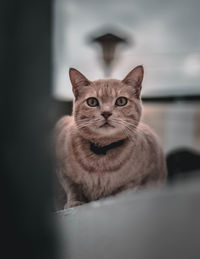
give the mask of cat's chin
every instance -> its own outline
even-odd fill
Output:
[[[112,143],[113,142],[119,141],[119,140],[127,138],[127,136],[126,136],[116,128],[112,127],[102,127],[98,129],[96,133],[96,136],[90,139],[90,141],[96,143],[94,144],[99,144],[101,146],[107,145]]]
[[[99,127],[101,129],[114,129],[115,127],[109,123],[107,122],[106,122]]]
[[[97,134],[101,136],[102,137],[116,137],[114,136],[119,135],[119,130],[116,128],[112,126],[108,125],[106,125],[99,127],[97,130]]]
[[[115,142],[119,140],[127,138],[128,137],[124,135],[124,132],[113,126],[105,126],[96,128],[89,129],[89,127],[86,131],[86,129],[79,131],[80,135],[85,139],[96,144],[102,145],[100,146],[111,144],[109,143]]]

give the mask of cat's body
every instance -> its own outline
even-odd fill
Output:
[[[111,79],[98,80],[93,82],[88,81],[81,73],[73,69],[70,75],[76,100],[74,104],[73,116],[66,116],[60,119],[56,127],[56,150],[58,165],[58,176],[61,184],[67,195],[67,199],[66,208],[76,206],[86,202],[99,199],[111,195],[116,194],[127,189],[149,185],[163,183],[166,177],[166,168],[164,155],[156,137],[149,127],[140,122],[141,112],[140,90],[143,73],[142,67],[137,67],[135,70],[131,71],[123,81]]]

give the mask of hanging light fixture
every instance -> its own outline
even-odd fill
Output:
[[[92,37],[91,42],[94,43],[98,43],[100,46],[102,51],[102,55],[103,65],[104,71],[106,76],[109,76],[111,71],[111,68],[116,57],[116,52],[117,46],[120,44],[124,44],[126,45],[130,42],[126,39],[128,38],[121,37],[113,33],[109,32],[108,32],[96,37]]]

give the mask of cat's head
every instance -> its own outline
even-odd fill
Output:
[[[117,140],[132,136],[140,120],[142,109],[140,96],[143,77],[143,66],[138,66],[129,72],[127,76],[123,80],[109,79],[102,79],[94,81],[88,80],[85,76],[75,69],[71,68],[69,72],[70,77],[73,88],[73,92],[75,97],[73,107],[73,114],[75,122],[81,135],[85,138],[100,144],[107,144]]]

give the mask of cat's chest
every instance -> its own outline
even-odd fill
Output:
[[[87,198],[89,200],[95,200],[113,194],[116,190],[118,188],[123,184],[123,182],[120,178],[120,173],[119,171],[107,173],[101,173],[103,172],[96,170],[98,171],[92,174],[88,174],[88,172],[84,172],[84,175],[81,182],[82,190],[84,194]]]
[[[117,147],[106,152],[106,154],[102,154],[98,155],[91,151],[90,147],[86,145],[82,145],[78,142],[71,142],[71,147],[67,155],[68,159],[67,164],[66,162],[67,167],[66,171],[71,180],[76,183],[81,185],[84,193],[86,197],[90,200],[98,199],[106,196],[115,193],[117,189],[131,181],[133,177],[134,173],[134,167],[136,167],[137,160],[134,159],[135,153],[133,152],[134,146],[128,142],[123,145]]]
[[[87,172],[92,175],[97,172],[101,175],[105,173],[111,174],[113,172],[118,171],[125,165],[130,161],[133,155],[133,146],[126,142],[121,145],[117,146],[106,151],[104,150],[99,154],[94,150],[91,147],[89,143],[80,142],[75,140],[70,143],[70,147],[68,150],[67,158],[68,156],[68,163],[74,168],[71,170],[79,170]]]
[[[128,183],[133,175],[133,171],[131,167],[131,160],[129,160],[129,163],[120,163],[119,158],[118,160],[114,159],[113,161],[104,157],[96,157],[96,159],[93,158],[93,164],[88,163],[83,167],[77,160],[69,169],[71,170],[70,175],[74,182],[81,185],[84,194],[88,200],[95,200],[115,193],[117,189],[123,186]]]

